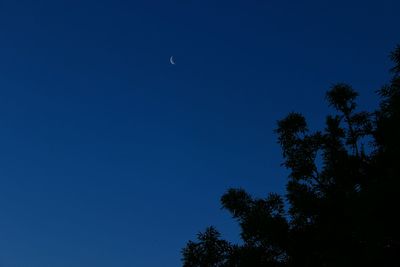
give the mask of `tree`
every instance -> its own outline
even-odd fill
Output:
[[[286,190],[286,195],[270,194],[264,199],[253,198],[242,189],[230,189],[221,198],[222,205],[240,225],[243,244],[234,245],[220,238],[219,233],[213,228],[209,228],[203,233],[199,233],[197,242],[189,241],[183,252],[183,262],[185,267],[199,266],[206,267],[245,266],[249,267],[272,266],[400,266],[400,221],[397,213],[399,209],[400,183],[400,45],[390,56],[395,65],[392,69],[393,77],[389,84],[378,91],[381,101],[380,107],[374,112],[357,111],[356,99],[358,95],[348,84],[336,84],[327,93],[326,97],[329,105],[335,109],[335,114],[327,117],[325,130],[312,132],[308,129],[306,119],[299,113],[292,113],[278,122],[277,133],[284,160],[283,165],[290,170]],[[288,208],[285,212],[284,199],[288,202]]]
[[[204,267],[202,266],[216,267],[225,266],[231,251],[232,246],[226,241],[220,239],[220,234],[214,227],[210,227],[205,230],[205,233],[199,233],[198,236],[199,243],[196,243],[189,241],[186,247],[183,251],[183,253],[185,260],[184,266],[188,266]]]

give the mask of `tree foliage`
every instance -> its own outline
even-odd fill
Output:
[[[292,113],[278,122],[277,133],[284,160],[283,164],[290,172],[286,188],[286,195],[270,194],[264,199],[254,198],[242,189],[230,189],[221,198],[222,205],[240,225],[242,244],[234,245],[222,239],[216,229],[210,227],[203,233],[199,233],[197,242],[189,241],[183,252],[183,262],[185,267],[214,267],[300,266],[400,266],[400,220],[399,212],[400,181],[400,47],[399,45],[390,56],[395,65],[392,69],[393,77],[389,84],[377,91],[381,100],[379,108],[375,112],[357,111],[356,99],[359,94],[348,84],[336,84],[328,91],[326,96],[329,106],[335,109],[335,115],[327,116],[325,129],[321,131],[310,131],[305,118],[299,113]],[[289,209],[285,209],[285,199]]]

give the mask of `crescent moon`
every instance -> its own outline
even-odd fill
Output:
[[[174,65],[176,64],[172,55],[170,58],[170,62],[173,66]]]

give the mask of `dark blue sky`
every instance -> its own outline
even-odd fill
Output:
[[[262,196],[271,191],[283,192],[286,172],[280,166],[282,159],[273,130],[277,121],[290,111],[301,111],[308,117],[312,127],[320,127],[328,110],[324,101],[324,93],[335,82],[350,82],[361,94],[362,107],[375,107],[377,102],[374,91],[388,80],[390,63],[388,54],[400,40],[398,21],[399,1],[284,1],[250,0],[243,1],[189,0],[162,1],[148,0],[133,1],[103,0],[33,1],[1,0],[0,5],[0,267],[69,267],[106,266],[171,267],[180,265],[180,249],[199,231],[212,223],[231,240],[237,239],[237,228],[226,212],[220,209],[219,199],[228,187],[243,187],[256,196]],[[178,63],[174,66],[168,63],[172,54]]]

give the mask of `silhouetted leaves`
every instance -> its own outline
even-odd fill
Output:
[[[183,249],[183,256],[185,261],[184,266],[191,267],[204,267],[202,266],[216,267],[225,266],[232,247],[227,241],[220,239],[220,235],[218,231],[213,227],[209,227],[202,233],[198,234],[199,243],[188,242],[187,246]]]
[[[289,205],[286,211],[283,197],[276,194],[270,194],[265,198],[254,198],[242,189],[229,189],[221,198],[222,205],[240,225],[242,244],[233,245],[223,240],[214,228],[208,228],[204,233],[200,233],[196,242],[189,241],[183,252],[184,266],[252,267],[265,266],[326,266],[400,266],[400,216],[396,213],[399,209],[400,185],[400,46],[390,55],[395,65],[393,69],[394,76],[390,83],[378,91],[381,101],[379,109],[373,113],[362,111],[358,113],[356,101],[358,94],[348,84],[335,84],[327,94],[328,104],[336,109],[336,114],[327,116],[325,130],[312,132],[308,128],[306,120],[300,113],[292,113],[278,122],[277,134],[284,160],[283,165],[290,171],[286,188],[285,199]]]

